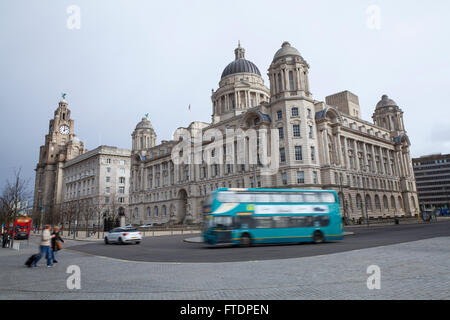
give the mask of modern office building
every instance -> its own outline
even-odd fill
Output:
[[[421,209],[444,208],[450,208],[450,154],[437,154],[433,155],[428,155],[413,159],[413,167],[416,181],[419,203]]]

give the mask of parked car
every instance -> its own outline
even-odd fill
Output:
[[[105,244],[116,243],[122,244],[126,243],[135,242],[133,243],[138,244],[141,242],[142,238],[141,232],[135,229],[131,228],[115,228],[108,233],[104,236],[104,240]]]
[[[131,224],[127,224],[123,227],[126,228],[133,228],[133,225]]]
[[[153,224],[151,223],[147,224],[144,224],[139,227],[141,228],[148,228],[153,226]]]

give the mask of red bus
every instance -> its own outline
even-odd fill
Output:
[[[21,239],[28,239],[30,234],[31,228],[32,219],[28,217],[21,217],[16,219],[14,226],[14,239],[18,240]]]

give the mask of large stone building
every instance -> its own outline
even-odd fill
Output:
[[[128,205],[130,176],[130,150],[107,146],[100,146],[64,163],[63,172],[64,185],[63,192],[63,210],[66,214],[65,218],[62,222],[68,227],[71,219],[66,219],[78,211],[78,225],[83,227],[86,226],[102,226],[105,219],[117,220],[119,216],[124,215]]]
[[[84,145],[76,136],[74,132],[74,120],[71,119],[71,112],[66,101],[63,97],[54,113],[54,118],[49,121],[48,133],[45,137],[45,144],[40,147],[39,161],[35,170],[36,172],[34,196],[33,212],[41,221],[41,213],[46,223],[53,223],[55,215],[58,214],[63,198],[63,187],[64,185],[63,172],[64,163],[86,152]]]
[[[133,134],[129,217],[133,223],[171,223],[202,222],[202,202],[207,194],[219,187],[245,188],[249,187],[278,188],[333,189],[339,192],[343,214],[349,219],[410,215],[415,214],[418,207],[417,196],[409,149],[410,144],[403,121],[403,112],[393,100],[384,95],[375,107],[372,123],[362,119],[358,97],[347,91],[328,96],[324,102],[313,99],[309,81],[309,65],[295,48],[285,41],[274,56],[268,71],[270,88],[266,87],[257,66],[245,58],[245,50],[239,45],[235,52],[235,59],[223,70],[218,89],[212,92],[212,123],[194,122],[184,129],[193,137],[200,133],[202,150],[213,158],[224,160],[216,163],[204,162],[174,162],[173,154],[187,155],[178,149],[181,143],[193,144],[184,138],[155,144],[156,134],[148,119],[144,118],[137,126]],[[254,144],[244,144],[245,148],[239,151],[236,141],[224,144],[223,153],[208,149],[211,139],[207,132],[217,128],[221,132],[259,130]],[[260,149],[269,150],[273,163],[280,162],[276,171],[269,175],[261,164],[259,156],[256,163],[247,160],[255,155],[251,146]],[[264,140],[260,139],[264,128],[277,133]],[[240,154],[245,154],[245,161],[239,161]],[[272,147],[272,140],[276,145],[276,151]],[[196,157],[191,153],[189,160]]]
[[[441,208],[450,209],[450,154],[436,154],[434,155],[428,155],[413,159],[413,167],[416,179],[420,207],[424,209]]]

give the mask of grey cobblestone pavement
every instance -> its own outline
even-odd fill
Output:
[[[357,299],[450,299],[450,236],[393,245],[304,258],[250,262],[204,263],[174,263],[132,262],[83,254],[66,250],[62,251],[54,268],[47,268],[42,259],[38,268],[29,269],[23,266],[25,259],[38,248],[33,239],[28,247],[24,245],[19,252],[8,249],[0,249],[0,299],[190,299]],[[81,290],[69,290],[66,286],[67,275],[66,268],[70,265],[78,265],[81,270]],[[378,265],[381,270],[381,290],[369,290],[366,284],[368,276],[366,272],[368,265]],[[74,244],[68,241],[66,248]]]

